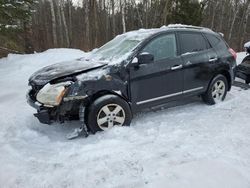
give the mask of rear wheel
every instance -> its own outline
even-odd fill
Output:
[[[86,122],[88,127],[92,133],[94,133],[98,131],[105,131],[110,129],[115,126],[122,126],[129,125],[131,121],[132,117],[131,111],[129,106],[127,102],[118,96],[114,95],[105,95],[95,100],[90,106],[87,113],[87,117]]]
[[[217,75],[212,81],[209,86],[207,91],[202,96],[203,101],[208,104],[211,105],[213,105],[222,101],[224,101],[225,98],[228,90],[228,83],[226,77],[222,75]]]

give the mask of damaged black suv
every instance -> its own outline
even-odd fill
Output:
[[[35,115],[41,123],[49,124],[56,121],[64,122],[64,120],[79,119],[85,123],[90,131],[94,133],[101,130],[106,130],[114,126],[118,126],[129,125],[133,114],[143,109],[161,105],[168,102],[181,99],[188,96],[200,95],[206,103],[211,105],[224,100],[228,91],[230,90],[234,77],[234,70],[236,66],[235,56],[235,52],[228,47],[221,35],[205,28],[191,26],[177,25],[171,25],[156,29],[143,29],[126,33],[118,36],[97,50],[85,57],[74,61],[57,64],[43,68],[32,75],[29,80],[29,84],[31,88],[27,95],[28,103],[38,110]]]

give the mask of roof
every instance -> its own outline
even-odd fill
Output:
[[[123,36],[138,38],[146,38],[148,36],[161,32],[167,31],[173,29],[184,30],[189,29],[187,30],[198,31],[196,30],[207,32],[214,32],[211,29],[203,27],[189,25],[177,24],[172,24],[165,26],[165,25],[159,28],[145,29],[141,29],[132,31],[122,34]]]

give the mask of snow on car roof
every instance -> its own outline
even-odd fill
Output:
[[[163,31],[171,29],[195,29],[203,31],[212,32],[214,32],[211,29],[203,27],[195,26],[191,25],[177,24],[170,24],[168,25],[163,25],[163,26],[159,28],[145,29],[141,29],[127,32],[123,34],[116,36],[118,37],[122,35],[123,35],[130,38],[130,39],[134,39],[132,38],[139,40],[147,37],[144,36],[149,36],[161,31]]]

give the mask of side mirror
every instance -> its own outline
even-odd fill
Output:
[[[137,56],[138,62],[138,64],[147,64],[155,62],[154,61],[154,56],[153,55],[146,52],[145,52],[143,53],[142,53]]]

